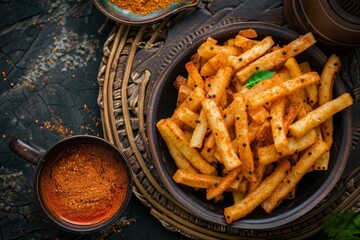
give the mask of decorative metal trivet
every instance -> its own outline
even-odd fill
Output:
[[[284,226],[268,230],[243,230],[212,223],[196,217],[171,196],[162,183],[156,171],[148,149],[145,123],[146,104],[148,96],[155,81],[165,67],[170,63],[172,58],[188,43],[210,30],[235,22],[255,20],[269,22],[280,25],[286,25],[283,14],[282,2],[277,0],[260,0],[256,1],[236,1],[225,3],[213,0],[212,5],[204,4],[202,8],[183,12],[176,16],[167,18],[155,24],[133,27],[125,25],[115,25],[104,45],[104,56],[98,74],[98,83],[100,87],[98,103],[102,111],[102,117],[104,137],[114,144],[125,153],[132,167],[135,186],[133,190],[134,195],[146,206],[151,209],[151,214],[159,220],[164,227],[172,231],[176,231],[192,239],[303,239],[313,235],[319,231],[324,220],[328,215],[343,211],[350,208],[359,208],[360,190],[360,164],[356,162],[356,157],[360,154],[357,147],[360,131],[360,123],[354,122],[354,132],[353,150],[350,156],[348,167],[341,179],[331,193],[309,213],[295,221]],[[346,85],[349,90],[353,90],[353,94],[356,100],[360,101],[358,92],[359,80],[359,50],[350,52],[348,58],[349,62],[344,64],[345,69],[342,77],[348,81]],[[356,103],[354,107],[354,118],[358,116],[355,111],[360,105]]]

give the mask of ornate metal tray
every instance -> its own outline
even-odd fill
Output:
[[[271,238],[282,239],[303,239],[313,235],[319,231],[324,220],[328,215],[348,209],[360,207],[360,165],[356,160],[360,153],[357,146],[360,135],[360,123],[354,121],[354,129],[352,149],[348,165],[341,179],[330,194],[308,214],[293,222],[281,227],[265,231],[251,230],[240,230],[215,224],[202,220],[191,213],[169,194],[159,178],[151,158],[147,143],[145,120],[147,98],[158,76],[171,60],[185,45],[208,31],[231,23],[243,21],[264,21],[286,26],[283,12],[282,1],[275,0],[242,1],[221,1],[203,2],[199,9],[185,11],[176,16],[168,17],[154,24],[139,26],[115,25],[104,45],[104,54],[98,75],[98,83],[100,87],[98,102],[101,109],[104,137],[122,150],[128,158],[132,167],[135,186],[133,190],[134,195],[141,200],[143,204],[151,209],[151,214],[159,220],[164,227],[172,231],[176,231],[192,239],[265,239]],[[353,106],[354,120],[359,118],[358,112],[360,96],[359,60],[360,52],[358,48],[342,52],[343,58],[348,60],[344,64],[342,75],[346,82],[346,86],[357,101]]]

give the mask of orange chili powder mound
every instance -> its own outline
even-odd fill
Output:
[[[124,9],[131,11],[132,13],[145,15],[150,13],[156,10],[163,9],[167,8],[170,4],[174,2],[178,2],[180,0],[135,0],[131,1],[125,0],[110,0],[110,3],[112,3]]]
[[[40,194],[43,201],[53,214],[68,222],[83,225],[93,224],[105,221],[112,217],[121,207],[127,193],[128,179],[124,166],[116,160],[114,153],[107,149],[96,144],[90,143],[81,143],[68,146],[55,152],[49,158],[44,165],[39,184]]]

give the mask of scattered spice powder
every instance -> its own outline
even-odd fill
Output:
[[[61,135],[62,138],[64,138],[68,137],[73,136],[73,130],[72,130],[68,128],[63,126],[62,119],[59,119],[53,118],[51,122],[49,121],[44,122],[43,127],[48,130],[57,132],[57,133]]]
[[[24,86],[31,89],[35,89],[35,84],[28,81],[24,81],[23,83],[23,87]]]
[[[124,9],[128,10],[133,13],[145,15],[150,13],[156,10],[163,9],[167,8],[170,4],[174,2],[178,2],[180,0],[135,0],[131,1],[125,0],[110,0],[110,3],[112,3]]]
[[[112,231],[115,233],[121,233],[123,229],[123,227],[130,226],[134,221],[134,223],[137,222],[137,218],[130,218],[132,219],[127,219],[123,220],[119,223],[118,221],[113,224],[112,227]]]
[[[2,76],[4,81],[7,81],[6,74],[5,72],[2,72]]]

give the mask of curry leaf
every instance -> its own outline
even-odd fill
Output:
[[[360,214],[353,211],[346,211],[344,212],[335,214],[326,219],[323,228],[323,232],[326,236],[326,239],[341,240],[360,240],[360,233],[359,222]]]
[[[251,75],[249,79],[245,85],[247,88],[251,88],[261,81],[265,79],[269,79],[270,78],[275,74],[275,72],[271,72],[266,70],[257,70]]]
[[[356,216],[355,216],[353,221],[356,227],[360,229],[360,214],[356,214]]]

